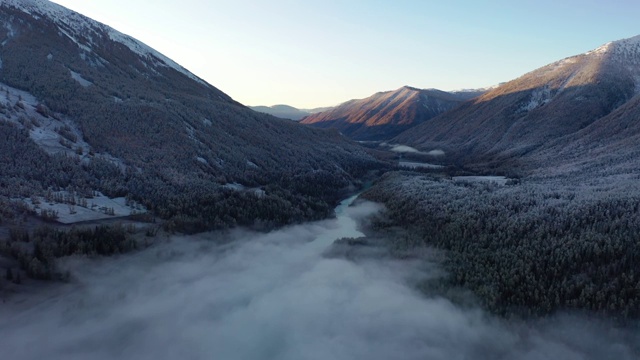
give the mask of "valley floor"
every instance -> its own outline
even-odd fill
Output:
[[[238,229],[231,232],[174,237],[145,251],[97,260],[76,257],[67,259],[64,266],[76,274],[70,283],[50,287],[37,296],[14,299],[0,306],[0,346],[3,356],[14,360],[31,359],[209,359],[213,357],[225,359],[447,359],[462,358],[485,359],[636,359],[640,353],[640,333],[591,318],[572,316],[555,316],[532,322],[494,318],[476,307],[461,307],[440,296],[426,296],[414,288],[418,282],[443,277],[438,252],[423,247],[422,255],[402,260],[390,255],[386,246],[368,239],[354,240],[364,235],[357,226],[380,210],[380,206],[365,202],[348,208],[349,200],[337,208],[337,218],[288,227],[265,234]],[[337,250],[345,243],[360,244],[347,247],[346,253]],[[333,245],[334,240],[344,237],[352,238]]]

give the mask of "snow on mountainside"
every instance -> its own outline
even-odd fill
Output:
[[[58,5],[42,0],[0,0],[0,87],[4,87],[0,102],[0,168],[0,182],[9,186],[0,186],[0,210],[3,198],[43,197],[48,191],[78,189],[88,194],[95,190],[109,196],[134,199],[177,228],[188,233],[229,226],[258,224],[265,228],[327,215],[341,191],[357,184],[358,178],[379,164],[365,150],[334,133],[313,129],[252,111],[212,85],[207,84],[151,48],[106,26]],[[243,189],[229,189],[225,184],[241,184]]]
[[[640,93],[640,35],[634,37],[613,42],[607,44],[602,47],[605,54],[609,56],[611,62],[618,65],[628,71],[635,80],[636,90],[636,95]]]
[[[154,60],[155,65],[170,67],[196,81],[204,85],[209,86],[207,83],[167,57],[143,43],[110,27],[47,0],[2,0],[1,6],[10,6],[32,15],[37,18],[41,16],[51,19],[58,25],[60,32],[67,36],[86,52],[92,52],[93,38],[97,37],[100,38],[106,33],[111,40],[121,43],[126,46],[135,53],[148,60]]]
[[[527,73],[518,78],[503,84],[462,105],[396,137],[395,142],[412,146],[420,150],[441,149],[465,161],[485,161],[503,163],[505,159],[517,159],[521,163],[528,162],[534,167],[545,164],[545,160],[537,157],[559,141],[569,149],[567,136],[572,135],[571,142],[580,140],[572,134],[585,134],[587,129],[594,139],[609,133],[612,126],[629,115],[619,114],[614,122],[610,114],[616,114],[620,108],[631,114],[632,99],[640,93],[640,35],[632,38],[611,42],[585,53],[563,59]]]

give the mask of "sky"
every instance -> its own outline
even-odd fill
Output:
[[[450,0],[444,1],[414,0],[156,0],[152,2],[139,0],[55,0],[55,2],[113,27],[146,43],[245,105],[263,105],[286,104],[301,108],[332,106],[354,98],[364,98],[378,91],[393,90],[405,85],[446,90],[487,87],[510,80],[554,61],[591,50],[607,42],[640,34],[637,16],[640,12],[640,2],[635,0]]]

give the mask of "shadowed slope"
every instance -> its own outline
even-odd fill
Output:
[[[76,134],[66,145],[77,152],[77,167],[92,167],[98,157],[113,159],[111,177],[93,175],[93,184],[106,194],[132,197],[163,217],[174,219],[178,226],[193,231],[216,227],[261,222],[270,226],[325,216],[331,211],[331,204],[342,195],[338,192],[357,182],[356,178],[376,162],[358,146],[331,132],[313,129],[252,111],[144,44],[95,21],[50,2],[41,0],[9,0],[0,2],[0,85],[25,92],[32,104],[13,99],[10,108],[38,107],[49,118],[69,126]],[[33,138],[41,124],[27,126],[14,114],[6,113],[0,119],[13,122]],[[39,184],[27,183],[29,189],[42,189]],[[14,158],[11,165],[21,165],[21,158]],[[68,180],[59,184],[63,188],[71,184]],[[52,177],[68,178],[56,173]]]

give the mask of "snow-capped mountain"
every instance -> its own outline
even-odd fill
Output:
[[[9,183],[0,193],[0,198],[28,197],[52,189],[90,189],[114,196],[128,196],[185,230],[192,231],[237,224],[259,223],[268,226],[326,216],[340,189],[349,186],[374,160],[360,148],[334,133],[312,129],[252,111],[148,46],[103,24],[45,0],[1,0],[0,6],[0,121],[14,125],[0,127],[3,138],[36,143],[29,150],[0,156],[0,180]],[[20,164],[61,162],[58,168],[77,175],[65,175],[63,170],[53,170],[46,176]],[[67,159],[58,158],[60,153],[67,154]]]
[[[636,95],[640,93],[640,35],[634,37],[608,43],[595,50],[596,53],[601,53],[614,65],[618,66],[621,71],[627,70],[633,79],[636,87]]]
[[[405,86],[394,91],[380,92],[364,99],[348,101],[330,110],[311,115],[302,120],[302,123],[322,128],[333,128],[337,129],[347,136],[357,140],[380,140],[389,139],[406,130],[422,123],[440,114],[450,110],[464,101],[481,94],[483,92],[469,91],[463,91],[451,93],[433,89],[418,89],[413,87]]]
[[[16,8],[37,19],[41,17],[51,20],[58,26],[59,32],[65,35],[87,53],[92,53],[92,46],[96,43],[108,38],[126,46],[132,51],[157,66],[170,67],[205,85],[205,82],[172,60],[139,41],[110,27],[47,0],[3,0],[3,5]]]
[[[544,163],[537,155],[554,146],[571,147],[571,143],[587,132],[604,135],[611,129],[602,122],[624,108],[627,114],[640,87],[640,36],[608,43],[592,51],[555,62],[502,85],[410,131],[399,135],[395,140],[405,144],[410,144],[424,149],[435,148],[468,160],[489,159],[526,158],[537,164]]]

